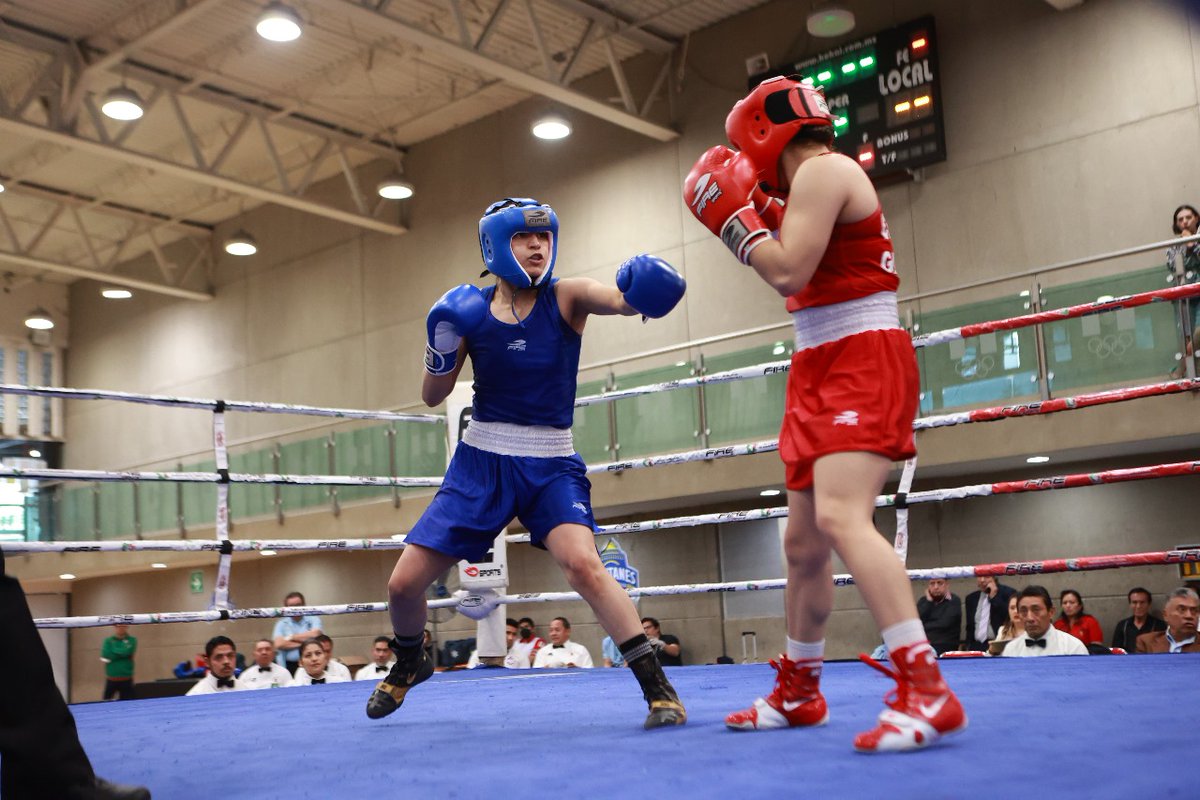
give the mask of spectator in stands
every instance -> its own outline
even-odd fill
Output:
[[[322,633],[319,620],[316,616],[301,616],[299,617],[283,617],[276,623],[273,633],[273,643],[277,651],[277,663],[286,668],[294,675],[299,665],[299,647],[306,641]],[[306,600],[301,592],[291,592],[285,598],[284,607],[293,607],[306,605]]]
[[[1185,285],[1200,282],[1200,241],[1175,245],[1167,249],[1167,260],[1168,282],[1177,285]],[[1185,204],[1179,206],[1174,212],[1172,220],[1172,231],[1180,237],[1188,237],[1196,234],[1200,219],[1200,214],[1193,205]],[[1192,345],[1193,353],[1200,344],[1200,298],[1191,298],[1181,301],[1190,312],[1193,334]],[[1177,266],[1176,261],[1182,259],[1182,276],[1176,272]],[[1177,366],[1173,376],[1178,378],[1183,374],[1181,366]]]
[[[513,644],[506,659],[506,667],[521,669],[532,667],[537,652],[546,644],[544,640],[536,634],[536,626],[533,620],[527,616],[518,621],[517,639]]]
[[[267,638],[256,640],[253,652],[254,664],[243,671],[238,678],[244,689],[254,689],[281,688],[291,685],[292,677],[289,671],[275,662],[276,653],[272,640]]]
[[[1130,653],[1136,652],[1136,640],[1142,634],[1166,630],[1166,623],[1152,613],[1152,595],[1146,588],[1136,587],[1129,591],[1127,596],[1131,612],[1131,616],[1119,621],[1114,628],[1111,643],[1112,648],[1121,648]]]
[[[312,639],[303,643],[300,648],[300,668],[296,673],[293,686],[305,686],[317,684],[347,682],[351,679],[346,675],[331,672],[327,669],[328,657],[320,642]]]
[[[506,643],[506,654],[502,664],[498,664],[491,662],[483,666],[503,666],[510,669],[508,662],[508,656],[516,639],[518,627],[517,621],[512,618],[507,618],[505,631]],[[471,650],[470,656],[466,665],[468,669],[473,669],[483,665],[478,655],[478,649]]]
[[[1030,585],[1017,594],[1018,611],[1025,629],[1025,635],[1008,642],[1001,655],[1007,657],[1028,657],[1066,655],[1089,655],[1086,646],[1078,639],[1052,626],[1054,607],[1048,591],[1040,585]]]
[[[340,675],[347,681],[353,680],[348,667],[333,656],[334,644],[332,638],[323,633],[313,638],[320,643],[326,654],[326,669],[332,674],[336,674]]]
[[[555,617],[549,627],[550,644],[540,648],[537,652],[533,664],[533,668],[556,668],[569,667],[592,668],[594,664],[590,653],[583,645],[570,641],[571,629],[570,621],[563,617]]]
[[[948,651],[959,649],[962,626],[962,602],[952,594],[945,578],[930,578],[924,593],[917,603],[918,614],[930,644],[939,656]]]
[[[113,626],[114,634],[106,638],[102,644],[100,660],[104,663],[106,680],[103,695],[103,700],[110,700],[115,696],[120,700],[135,700],[134,687],[134,659],[137,648],[137,638],[128,635],[128,625],[117,624]]]
[[[1171,591],[1164,609],[1164,617],[1167,630],[1142,634],[1137,638],[1136,649],[1137,653],[1200,653],[1200,641],[1197,641],[1197,624],[1200,617],[1200,595],[1190,588],[1181,587]]]
[[[1095,617],[1086,613],[1081,595],[1076,590],[1070,589],[1061,591],[1060,598],[1061,614],[1054,624],[1056,628],[1078,638],[1086,647],[1094,643],[1102,644],[1103,638],[1101,626]]]
[[[680,640],[673,635],[661,633],[661,629],[658,619],[651,617],[644,617],[640,620],[648,640],[657,653],[659,661],[662,666],[682,666],[682,652]]]
[[[372,655],[372,661],[358,670],[354,677],[355,680],[370,680],[379,681],[386,677],[394,663],[393,653],[388,645],[390,639],[386,636],[377,636],[373,642]]]
[[[996,638],[989,643],[989,653],[994,656],[1000,655],[1007,643],[1013,639],[1024,636],[1024,626],[1018,611],[1017,595],[1015,594],[1009,599],[1008,608],[1009,618],[997,633]]]
[[[230,638],[218,635],[212,638],[205,644],[205,655],[208,665],[208,674],[189,689],[187,695],[199,695],[238,690],[244,690],[244,686],[234,674],[237,658],[236,645]]]
[[[1016,593],[1015,589],[1001,584],[992,576],[978,576],[977,580],[978,590],[969,594],[966,598],[966,650],[987,651],[988,643],[1002,627],[1008,616],[1008,600]]]

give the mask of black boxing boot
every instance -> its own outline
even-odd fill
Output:
[[[414,637],[402,639],[397,633],[388,645],[396,656],[396,662],[386,678],[379,683],[368,700],[366,711],[368,718],[378,719],[391,714],[401,706],[408,691],[414,686],[428,679],[433,674],[434,668],[433,661],[424,649],[424,631]]]
[[[643,695],[649,707],[649,713],[644,724],[645,730],[685,724],[687,718],[686,711],[673,687],[665,675],[654,650],[645,634],[639,634],[618,646],[626,662],[633,672],[643,690]]]

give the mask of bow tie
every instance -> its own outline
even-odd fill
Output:
[[[555,644],[553,646],[552,644],[552,649],[565,649],[565,645]]]
[[[377,672],[381,673],[385,673],[389,672],[389,667],[385,665],[376,665],[375,668]]]
[[[312,679],[311,682],[313,684],[323,684],[327,683],[325,678],[320,678],[322,679]]]
[[[1027,647],[1039,647],[1045,649],[1047,645],[1047,640],[1043,638],[1034,639],[1026,638],[1025,643]]]
[[[223,688],[229,688],[231,689],[235,688],[235,680],[232,678],[224,678],[216,677],[216,684],[218,689]]]
[[[273,672],[271,666],[258,666],[260,672],[265,674]]]

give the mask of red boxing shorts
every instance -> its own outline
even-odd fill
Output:
[[[875,453],[896,461],[915,456],[913,425],[919,402],[919,375],[911,338],[903,329],[864,331],[792,355],[779,451],[786,466],[786,486],[790,491],[810,488],[813,481],[813,464],[818,458],[832,453],[862,451]]]

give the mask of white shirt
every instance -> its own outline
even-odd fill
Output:
[[[297,671],[293,681],[292,686],[308,686],[313,685],[311,676],[301,667]],[[323,677],[326,684],[345,682],[350,682],[350,677],[333,672],[327,667]]]
[[[530,668],[531,664],[530,654],[537,648],[543,649],[549,645],[538,636],[533,636],[526,642],[516,639],[505,658],[505,667],[512,669],[525,669]]]
[[[189,689],[185,696],[199,695],[228,692],[238,690],[244,690],[246,687],[241,683],[240,679],[234,679],[235,685],[233,688],[225,687],[218,688],[217,682],[217,678],[210,672]]]
[[[558,668],[565,667],[569,664],[583,668],[592,668],[594,664],[589,652],[584,646],[568,640],[564,645],[558,646],[547,644],[537,651],[533,665],[534,668]]]
[[[390,660],[387,664],[380,668],[375,662],[368,664],[360,668],[353,678],[357,681],[362,681],[366,680],[379,681],[387,677],[391,669],[396,664],[395,660]]]
[[[289,686],[292,682],[292,675],[287,669],[272,662],[264,669],[257,665],[246,668],[238,678],[238,682],[246,689],[253,689],[280,688]]]
[[[1174,639],[1168,626],[1168,628],[1164,634],[1169,646],[1168,653],[1181,653],[1183,647],[1195,642],[1197,637],[1194,634],[1192,637],[1178,641]]]
[[[339,675],[346,681],[351,681],[352,677],[349,668],[336,659],[332,659],[327,663],[326,672],[333,675]],[[296,673],[303,671],[302,666]]]
[[[1028,634],[1021,635],[1009,642],[1005,647],[1001,655],[1005,657],[1026,657],[1072,655],[1089,655],[1089,651],[1079,639],[1052,626],[1043,634],[1046,641],[1046,648],[1026,646],[1026,639],[1031,638]]]

